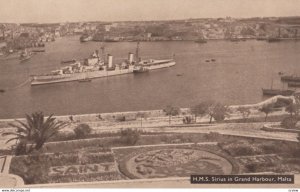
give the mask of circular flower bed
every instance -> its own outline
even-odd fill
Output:
[[[121,160],[120,168],[123,173],[130,178],[136,178],[140,179],[145,178],[176,177],[187,177],[194,174],[210,174],[215,175],[230,174],[235,171],[233,166],[231,162],[225,158],[212,152],[207,151],[199,149],[187,148],[169,148],[165,148],[155,149],[151,149],[146,151],[142,150],[137,152],[133,152]]]

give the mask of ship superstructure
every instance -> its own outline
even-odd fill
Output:
[[[136,56],[136,61],[137,61],[135,65],[134,66],[133,72],[136,73],[146,72],[152,70],[164,68],[173,66],[177,63],[174,60],[174,54],[172,59],[168,59],[162,60],[152,59],[142,60],[139,56],[139,42],[137,43]]]

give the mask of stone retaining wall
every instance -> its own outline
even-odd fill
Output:
[[[300,133],[300,130],[294,129],[279,128],[275,128],[271,126],[273,125],[266,124],[262,126],[264,127],[262,128],[261,129],[261,130],[273,132],[283,132],[296,133]]]
[[[152,117],[160,117],[165,116],[165,112],[162,110],[150,110],[146,111],[135,111],[121,112],[107,113],[87,114],[72,115],[62,116],[54,116],[59,120],[64,121],[68,121],[72,120],[69,118],[72,118],[74,122],[92,122],[104,120],[109,121],[115,121],[119,118],[125,117],[125,121],[136,120],[137,118],[137,114],[140,113],[144,113],[147,117],[151,118]],[[0,120],[0,128],[5,128],[9,127],[9,123],[13,123],[15,119],[4,119]],[[180,110],[181,114],[185,114],[189,113],[190,108],[181,108]],[[25,118],[19,118],[16,120],[25,121]]]

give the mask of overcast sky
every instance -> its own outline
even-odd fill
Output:
[[[42,23],[47,22],[85,21],[112,21],[135,20],[166,20],[175,19],[198,18],[211,18],[231,16],[232,17],[248,17],[281,16],[300,16],[300,0],[0,0],[0,22],[13,22],[17,23],[30,22],[38,22]]]

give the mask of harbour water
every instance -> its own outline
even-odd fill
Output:
[[[19,59],[0,60],[0,89],[6,89],[5,93],[0,93],[0,118],[10,118],[23,117],[25,113],[30,113],[34,111],[43,111],[47,114],[63,115],[70,114],[95,113],[140,110],[160,109],[169,104],[181,107],[189,107],[205,100],[215,100],[230,105],[237,104],[256,103],[263,99],[261,88],[270,88],[273,78],[273,88],[288,88],[280,80],[279,72],[286,74],[300,74],[299,62],[300,58],[300,41],[285,41],[274,43],[252,40],[240,42],[220,41],[210,41],[204,45],[185,41],[161,42],[141,42],[140,50],[142,58],[154,58],[158,59],[169,58],[175,53],[176,66],[170,68],[157,70],[142,74],[130,74],[106,78],[95,79],[91,82],[85,83],[72,82],[31,87],[28,81],[29,75],[46,73],[66,65],[61,64],[62,60],[80,59],[88,56],[96,49],[100,49],[100,42],[79,43],[79,37],[64,37],[46,45],[46,52],[36,54],[30,60],[20,63]],[[106,53],[113,54],[115,62],[127,57],[128,52],[135,52],[136,42],[120,42],[118,43],[105,43]],[[210,59],[215,59],[214,63]]]

